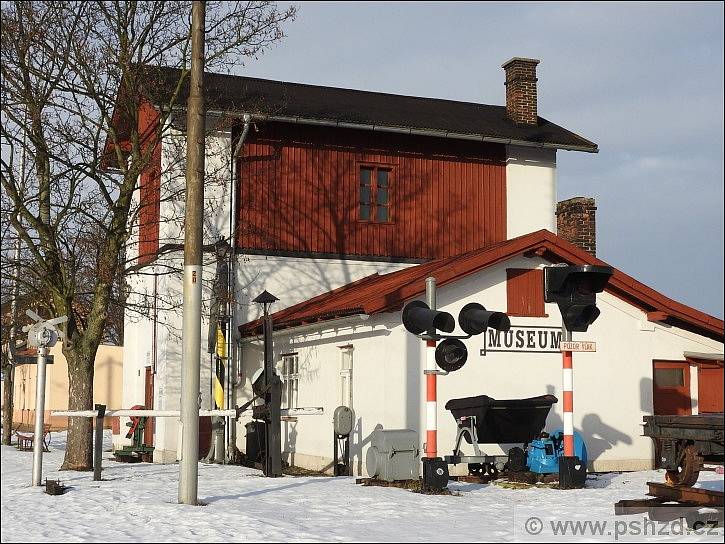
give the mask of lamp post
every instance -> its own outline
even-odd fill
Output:
[[[252,301],[263,306],[264,342],[264,376],[265,422],[265,451],[264,474],[268,477],[278,477],[282,475],[281,458],[281,421],[280,417],[281,403],[281,383],[274,369],[272,331],[273,333],[273,322],[269,310],[271,305],[279,299],[265,290]]]

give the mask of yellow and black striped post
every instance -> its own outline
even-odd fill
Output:
[[[225,405],[225,388],[224,388],[226,369],[226,342],[223,330],[223,323],[218,321],[216,326],[215,359],[213,382],[213,398],[216,409],[224,409]],[[214,436],[213,455],[214,462],[223,464],[225,456],[225,422],[223,417],[216,417],[213,421]]]
[[[217,324],[216,343],[216,354],[214,384],[214,401],[217,409],[225,409],[225,400],[224,388],[226,369],[226,342],[221,324]]]

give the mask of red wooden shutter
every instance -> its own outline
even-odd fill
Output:
[[[140,188],[139,231],[139,245],[138,264],[146,264],[153,261],[159,248],[160,208],[160,174],[156,168],[149,168],[141,174]]]
[[[534,317],[546,317],[545,311],[543,285],[543,271],[540,269],[507,269],[507,314],[511,316]]]

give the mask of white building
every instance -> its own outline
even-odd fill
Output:
[[[287,388],[282,407],[323,406],[326,416],[301,416],[283,420],[285,453],[294,464],[319,469],[332,466],[331,413],[340,403],[354,408],[357,418],[352,449],[356,474],[364,474],[365,450],[375,427],[414,429],[425,437],[425,344],[402,327],[401,303],[425,297],[425,278],[436,277],[438,308],[456,316],[464,305],[473,301],[510,314],[512,327],[508,334],[490,330],[465,341],[469,356],[464,368],[438,379],[439,453],[450,454],[455,442],[456,428],[452,415],[443,408],[448,399],[486,394],[500,400],[552,394],[561,399],[561,354],[558,348],[562,322],[557,305],[543,303],[542,267],[558,261],[573,264],[604,264],[594,257],[547,231],[538,231],[483,250],[420,265],[401,272],[367,278],[358,283],[276,313],[274,353]],[[650,439],[641,436],[642,416],[653,413],[657,361],[681,361],[687,366],[691,414],[698,412],[698,365],[706,353],[723,358],[722,322],[670,300],[617,270],[597,302],[601,315],[586,333],[575,333],[574,338],[596,341],[597,352],[574,354],[575,426],[586,442],[594,471],[651,469],[654,449]],[[242,375],[250,376],[263,364],[257,322],[243,327]],[[563,426],[561,401],[550,413],[546,428],[550,431]],[[538,300],[541,307],[520,307],[521,290],[530,290],[526,300]],[[666,313],[668,321],[653,321],[653,311]],[[252,389],[247,379],[244,390],[248,397]]]
[[[298,465],[314,468],[328,467],[332,454],[332,410],[340,404],[352,404],[358,417],[352,448],[358,473],[370,433],[376,425],[422,430],[422,343],[402,329],[399,312],[404,302],[421,297],[426,275],[435,275],[440,287],[439,306],[454,313],[469,300],[512,314],[513,327],[541,327],[554,332],[562,325],[555,307],[538,308],[540,315],[509,307],[507,269],[538,269],[549,261],[586,262],[595,258],[551,234],[557,231],[556,155],[559,149],[597,153],[597,145],[537,115],[535,60],[518,58],[506,63],[507,106],[492,106],[210,74],[205,75],[209,113],[205,223],[205,281],[214,277],[216,262],[211,247],[220,237],[233,242],[233,305],[230,372],[239,404],[249,395],[251,374],[261,365],[261,347],[247,325],[261,315],[252,299],[265,289],[281,299],[273,309],[293,312],[276,316],[285,327],[275,338],[275,354],[283,371],[295,360],[297,394],[288,401],[299,406],[323,406],[325,415],[285,420],[285,456]],[[723,322],[670,300],[618,272],[621,285],[599,297],[602,314],[587,337],[598,342],[598,353],[576,358],[576,424],[587,439],[596,469],[649,467],[652,446],[638,434],[641,416],[653,410],[653,360],[681,361],[688,371],[693,407],[697,409],[697,377],[684,353],[722,353]],[[167,271],[181,268],[183,201],[176,195],[183,184],[183,169],[177,158],[184,141],[182,110],[173,115],[150,169],[141,177],[139,197],[156,218],[137,226],[133,247],[143,267],[131,278],[131,300],[152,308],[147,316],[126,312],[124,354],[124,407],[140,404],[162,410],[179,408],[181,355],[181,277]],[[488,349],[483,357],[481,338],[467,340],[470,358],[464,369],[440,380],[440,451],[452,444],[455,423],[442,407],[447,398],[484,394],[501,399],[558,392],[560,359],[553,350],[514,348],[514,354]],[[160,418],[153,428],[154,462],[176,462],[180,452],[180,423],[174,418]],[[211,355],[202,350],[201,406],[210,407]],[[244,419],[237,424],[236,447],[244,451]],[[161,78],[178,78],[176,70],[160,69]],[[206,347],[208,320],[204,318],[202,345]],[[480,263],[462,274],[462,262]],[[593,217],[584,236],[593,239]],[[515,290],[536,282],[520,280]],[[535,303],[542,294],[525,292]],[[560,412],[553,411],[550,423],[555,425]],[[312,312],[321,303],[325,312]]]

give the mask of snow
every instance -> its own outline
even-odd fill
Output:
[[[423,495],[396,488],[356,486],[354,478],[302,477],[264,478],[259,471],[239,466],[199,465],[199,498],[208,505],[198,507],[177,504],[178,465],[125,464],[112,461],[110,452],[104,452],[103,482],[92,482],[92,472],[57,471],[63,459],[64,433],[52,433],[51,452],[44,455],[44,478],[58,479],[72,488],[63,496],[50,496],[30,486],[32,455],[3,445],[1,462],[2,488],[1,504],[2,542],[57,541],[65,542],[100,541],[206,542],[211,541],[524,541],[614,541],[723,541],[723,529],[710,530],[703,534],[683,534],[683,523],[659,524],[645,535],[641,526],[639,534],[618,534],[633,523],[645,524],[642,515],[614,516],[614,503],[621,499],[645,498],[646,481],[663,481],[662,471],[590,475],[586,489],[565,491],[546,488],[508,489],[499,486],[451,482],[449,489],[458,493],[450,496]],[[554,536],[549,520],[606,520],[607,526],[602,535]],[[723,476],[710,472],[702,473],[700,486],[723,490]],[[534,516],[545,526],[539,535],[527,535],[524,524]],[[110,434],[106,432],[106,449],[110,449]]]

